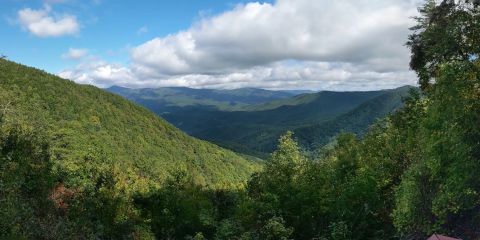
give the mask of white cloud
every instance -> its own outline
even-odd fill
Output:
[[[101,60],[89,59],[89,61],[80,64],[73,69],[65,70],[57,74],[59,76],[66,79],[70,79],[74,80],[78,83],[83,84],[87,84],[96,85],[100,87],[105,87],[115,85],[120,85],[125,86],[134,83],[136,79],[128,68],[122,66],[118,64],[112,64]]]
[[[50,6],[46,4],[44,9],[34,10],[35,9],[26,8],[18,11],[18,21],[23,28],[27,30],[34,35],[40,37],[57,37],[67,35],[73,35],[79,32],[80,26],[75,16],[69,15],[58,16],[52,12]]]
[[[66,59],[75,60],[80,60],[88,55],[88,49],[87,49],[69,48],[68,52],[62,54],[62,58]]]
[[[408,29],[413,23],[411,16],[417,15],[416,9],[419,5],[419,0],[277,0],[274,4],[262,3],[252,3],[237,6],[233,9],[212,17],[203,18],[188,29],[167,36],[155,38],[131,49],[131,63],[127,66],[114,66],[108,77],[108,83],[133,87],[180,86],[217,88],[256,87],[276,89],[306,89],[361,90],[391,88],[407,84],[415,84],[416,80],[415,75],[408,69],[409,51],[404,45],[409,33]],[[107,84],[106,77],[96,79],[97,75],[90,72],[98,69],[83,66],[77,68],[75,76],[82,76],[81,72],[87,74],[91,83]],[[120,72],[122,78],[115,80],[114,76]]]
[[[416,82],[414,73],[408,71],[402,72],[384,72],[368,71],[354,65],[323,62],[299,62],[283,61],[265,66],[261,66],[220,74],[200,74],[168,75],[148,78],[139,76],[129,68],[118,64],[110,64],[101,60],[91,60],[87,62],[80,64],[74,69],[66,70],[58,74],[61,77],[74,80],[82,84],[91,84],[103,87],[117,85],[135,88],[150,87],[185,86],[196,88],[214,88],[229,89],[247,87],[253,87],[269,89],[296,89],[349,91],[354,90],[373,90],[393,88],[404,85],[414,85]]]
[[[391,64],[408,58],[408,51],[404,46],[409,27],[412,23],[410,17],[416,13],[416,4],[406,0],[359,0],[355,1],[343,0],[279,0],[273,5],[266,3],[253,3],[238,6],[234,9],[212,18],[203,19],[187,30],[166,37],[153,39],[133,49],[132,58],[134,65],[141,69],[148,68],[162,74],[186,74],[202,72],[215,73],[251,67],[289,59],[310,61],[347,62],[364,64],[375,60],[377,68],[407,69],[406,65]]]

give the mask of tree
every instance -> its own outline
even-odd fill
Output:
[[[51,171],[51,165],[48,147],[41,134],[33,132],[29,126],[21,125],[6,125],[0,117],[0,229],[0,238],[55,238],[56,233],[52,232],[50,226],[56,221],[55,210],[52,202],[49,198],[50,191],[53,187],[54,177]]]
[[[285,240],[289,239],[289,238],[293,231],[293,230],[294,229],[285,227],[284,224],[285,224],[283,219],[279,217],[274,217],[270,219],[266,222],[266,223],[262,228],[260,232],[260,235],[261,239],[270,240]]]
[[[189,236],[195,239],[201,239],[205,237],[213,236],[217,218],[215,209],[211,200],[211,196],[209,191],[203,191],[201,186],[195,184],[191,176],[182,170],[174,171],[163,187],[144,196],[140,195],[135,198],[136,205],[140,210],[144,219],[150,219],[150,227],[155,236],[159,239],[182,239]]]
[[[428,109],[420,131],[422,150],[422,158],[416,160],[405,173],[397,193],[397,202],[394,214],[395,223],[400,232],[413,233],[418,235],[427,234],[440,230],[461,235],[468,239],[477,239],[480,233],[473,231],[479,223],[480,208],[478,200],[480,189],[480,181],[477,176],[480,169],[480,130],[477,125],[480,120],[480,92],[478,87],[480,83],[480,62],[455,61],[448,63],[444,63],[440,68],[435,86],[430,91]]]
[[[480,13],[476,3],[443,0],[438,6],[434,1],[428,1],[421,10],[423,16],[417,19],[418,23],[409,41],[412,52],[411,66],[419,75],[420,83],[425,90],[423,116],[418,120],[417,143],[421,148],[417,156],[406,170],[396,193],[396,203],[393,215],[395,225],[401,235],[423,237],[437,230],[468,239],[477,239],[480,235],[477,227],[480,223],[480,204],[478,200],[480,189],[480,181],[477,176],[480,166],[480,130],[478,126],[480,119],[480,64],[478,59],[480,51]]]
[[[443,0],[437,5],[435,0],[429,0],[419,9],[421,16],[416,18],[418,24],[411,28],[414,34],[411,34],[407,43],[411,50],[411,56],[410,67],[417,72],[422,89],[427,90],[434,79],[436,79],[438,70],[442,63],[455,60],[466,61],[478,58],[480,51],[480,21],[479,10],[474,4],[468,3],[462,3],[452,0]]]
[[[279,138],[279,144],[276,151],[272,155],[271,160],[266,164],[265,172],[272,178],[276,178],[280,181],[286,182],[295,180],[296,176],[301,174],[302,168],[305,162],[304,158],[300,152],[299,147],[297,142],[293,140],[293,133],[289,131],[284,135]]]

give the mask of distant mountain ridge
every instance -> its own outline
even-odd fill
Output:
[[[288,98],[297,94],[297,92],[279,91],[273,91],[255,88],[243,88],[230,90],[208,89],[197,89],[181,87],[147,88],[135,89],[131,89],[117,86],[113,86],[104,90],[118,94],[152,109],[156,112],[166,110],[170,107],[200,106],[219,110],[228,111],[242,110],[243,107],[255,104],[265,103],[275,100]]]
[[[295,94],[291,92],[289,97],[276,91],[254,89],[220,90],[196,90],[181,88],[180,97],[176,96],[177,88],[165,88],[149,90],[125,89],[116,93],[147,107],[190,135],[213,142],[221,146],[229,148],[238,152],[264,157],[274,149],[278,137],[286,131],[292,130],[304,148],[309,150],[320,147],[330,141],[337,134],[343,130],[347,130],[360,134],[373,122],[398,108],[402,105],[402,97],[408,95],[408,91],[411,87],[406,86],[400,88],[389,90],[354,92],[340,92],[324,91],[320,92]],[[257,98],[249,103],[243,99],[242,103],[228,106],[229,101],[237,101],[238,94],[245,98],[249,98],[249,94],[267,96],[260,100]],[[196,95],[188,95],[190,99],[196,98],[194,104],[181,104],[177,101],[173,104],[165,104],[173,99],[179,99],[191,91]],[[206,97],[211,100],[214,94],[221,93],[222,98],[216,98],[215,104],[200,97],[198,92],[207,92]],[[149,97],[152,91],[155,97]],[[168,91],[170,95],[164,93]]]

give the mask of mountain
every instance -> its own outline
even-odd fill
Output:
[[[388,114],[398,110],[403,104],[403,99],[408,96],[411,90],[416,88],[408,86],[404,86],[385,93],[359,105],[359,106],[354,109],[331,120],[321,123],[305,127],[301,127],[294,130],[295,135],[300,144],[305,148],[310,150],[314,150],[328,143],[340,132],[349,132],[361,135],[367,131],[368,127],[378,120],[383,118]]]
[[[207,120],[200,118],[199,123],[189,121],[186,115],[181,116],[177,115],[173,116],[166,114],[165,118],[183,129],[189,130],[191,135],[207,140],[237,151],[264,157],[275,149],[278,138],[288,130],[293,131],[304,149],[311,151],[326,144],[341,131],[351,131],[360,134],[378,119],[383,117],[402,106],[402,97],[408,94],[408,86],[397,89],[386,91],[360,92],[325,92],[303,95],[292,98],[290,102],[286,102],[281,106],[270,110],[241,112],[223,112],[195,114],[195,118],[199,115],[203,117],[208,116]],[[200,124],[205,122],[214,124]]]
[[[285,92],[290,94],[297,95],[308,93],[314,93],[317,91],[307,90],[280,90],[280,92]]]
[[[332,131],[334,135],[344,129],[353,129],[360,133],[377,119],[382,117],[396,109],[401,105],[401,93],[409,87],[399,88],[400,89],[389,90],[358,92],[338,92],[324,91],[316,93],[304,93],[286,98],[282,97],[268,102],[249,104],[244,101],[242,107],[228,109],[217,107],[197,101],[196,104],[167,106],[161,97],[146,101],[149,97],[146,90],[139,90],[123,89],[122,91],[110,90],[147,107],[190,135],[213,142],[221,146],[240,152],[266,158],[269,153],[274,150],[278,137],[286,131],[298,129],[298,133],[302,138],[301,143],[305,143],[305,148],[309,149],[320,145],[332,138],[329,131],[323,135],[315,131],[314,135],[308,137],[304,129],[311,128],[322,129],[323,124],[339,123]],[[374,108],[376,101],[384,101],[381,96],[391,101],[385,101],[382,109]],[[236,97],[225,95],[224,102]],[[130,94],[136,91],[143,91],[143,94]],[[352,121],[356,117],[360,118],[361,122]],[[314,144],[312,140],[319,140],[319,144]],[[398,96],[391,99],[386,96]],[[164,89],[159,89],[155,91],[167,91]],[[358,115],[369,111],[369,114]],[[237,91],[245,91],[241,89]]]
[[[172,111],[176,107],[196,106],[197,107],[201,106],[207,108],[227,111],[240,110],[244,107],[253,104],[258,104],[280,99],[284,99],[299,94],[295,92],[272,91],[254,88],[243,88],[230,90],[208,89],[195,89],[183,87],[148,88],[138,89],[132,89],[116,86],[105,89],[108,91],[125,97],[149,108],[156,112]]]
[[[80,85],[36,69],[5,60],[0,60],[0,96],[11,96],[12,109],[16,112],[15,121],[24,121],[32,124],[34,128],[44,130],[51,146],[55,168],[64,175],[67,182],[75,185],[82,181],[88,181],[89,171],[82,171],[85,167],[89,166],[95,169],[99,166],[112,167],[123,176],[131,188],[139,188],[159,184],[174,170],[183,169],[189,172],[198,184],[219,186],[231,184],[241,184],[259,167],[258,163],[208,142],[196,139],[187,135],[148,110],[125,99],[92,86]],[[87,175],[82,177],[82,172]]]

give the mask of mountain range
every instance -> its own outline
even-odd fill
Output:
[[[243,110],[244,108],[253,104],[257,104],[269,102],[274,100],[285,99],[296,95],[300,93],[311,92],[309,91],[270,91],[262,89],[250,88],[244,88],[227,90],[211,89],[196,89],[184,87],[147,88],[139,89],[133,89],[116,86],[112,86],[106,90],[123,96],[149,108],[154,110],[155,112],[168,110],[172,107],[186,107],[190,106],[203,107],[227,111]]]
[[[355,92],[341,92],[323,91],[319,92],[299,91],[276,91],[250,88],[246,89],[224,90],[177,88],[140,89],[131,89],[119,87],[111,87],[106,90],[125,97],[151,110],[174,125],[192,136],[212,142],[235,151],[264,158],[275,149],[277,138],[288,130],[293,131],[297,139],[305,150],[313,151],[332,141],[337,134],[345,130],[361,134],[374,122],[402,106],[402,98],[406,96],[412,87],[407,86],[389,90]]]

